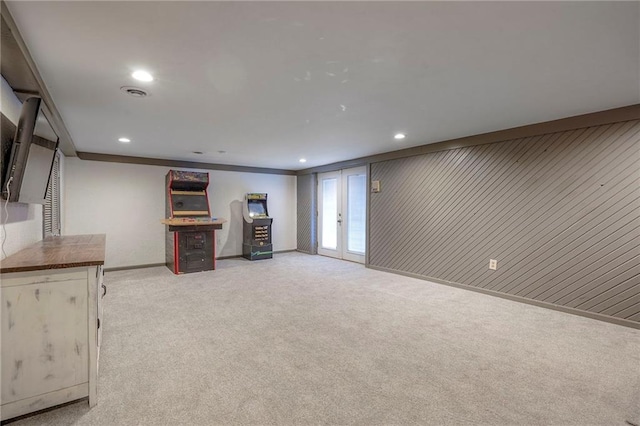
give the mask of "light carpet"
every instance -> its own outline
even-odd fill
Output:
[[[107,273],[104,328],[97,406],[89,411],[86,400],[21,420],[12,425],[284,425],[330,424],[521,425],[624,425],[640,421],[640,331],[629,328],[371,269],[353,263],[298,253],[277,254],[274,259],[251,262],[239,258],[218,261],[218,270],[177,276],[162,267]]]

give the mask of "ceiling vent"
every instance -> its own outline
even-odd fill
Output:
[[[137,98],[141,98],[149,96],[149,93],[142,89],[137,87],[128,86],[124,86],[120,88],[120,90],[132,96]]]

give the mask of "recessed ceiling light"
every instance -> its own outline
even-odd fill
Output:
[[[302,159],[299,159],[300,164],[301,163],[305,163],[307,160],[304,158],[300,158]]]
[[[402,133],[398,133],[394,135],[394,139],[399,140],[405,139],[406,135]]]
[[[122,137],[117,140],[122,143],[127,143],[131,142],[130,138]]]
[[[132,77],[140,81],[149,82],[154,80],[152,79],[154,79],[152,75],[146,71],[142,70],[138,70],[132,73]]]

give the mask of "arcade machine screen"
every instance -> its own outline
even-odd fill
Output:
[[[194,191],[190,194],[185,191],[180,191],[183,193],[175,193],[179,191],[171,192],[171,197],[173,212],[173,216],[181,216],[186,214],[192,216],[209,216],[209,210],[208,199],[205,191]]]
[[[268,217],[266,206],[266,200],[248,200],[248,204],[249,216],[253,218]]]

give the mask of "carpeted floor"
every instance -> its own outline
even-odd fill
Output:
[[[286,253],[269,260],[250,262],[242,259],[220,260],[216,271],[174,276],[164,267],[107,273],[105,281],[109,289],[105,302],[105,324],[101,357],[98,405],[89,411],[86,400],[21,420],[11,425],[224,425],[247,424],[272,425],[342,424],[525,425],[623,425],[640,422],[640,331],[406,277],[365,269],[362,265],[298,253]]]

